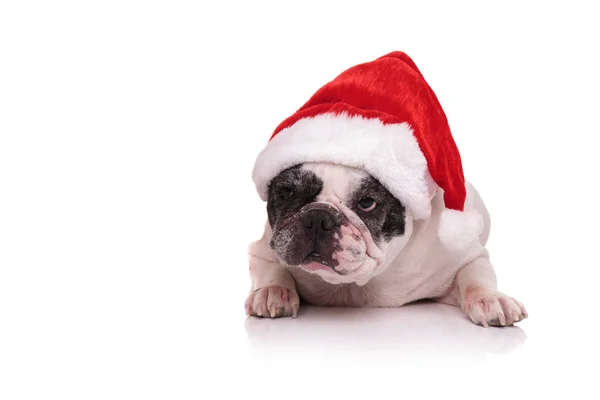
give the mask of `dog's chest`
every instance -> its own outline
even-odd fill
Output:
[[[316,276],[301,270],[294,271],[293,275],[295,279],[299,295],[308,303],[321,306],[376,307],[397,307],[421,299],[441,296],[449,290],[458,269],[427,265],[408,265],[403,268],[399,266],[390,268],[382,274],[375,277],[364,286],[359,286],[355,284],[340,284],[336,285],[328,283]]]

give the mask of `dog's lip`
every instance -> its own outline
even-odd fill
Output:
[[[307,263],[313,262],[317,262],[322,264],[326,266],[328,266],[328,264],[324,259],[322,255],[316,250],[311,250],[305,257],[302,262],[302,264]]]
[[[323,258],[319,252],[315,250],[314,250],[309,253],[305,257],[302,262],[302,266],[306,266],[314,264],[318,264],[322,266],[323,267],[319,269],[331,269],[331,268]]]
[[[311,251],[305,258],[300,265],[304,269],[312,272],[317,271],[327,271],[332,273],[339,274],[339,272],[327,263],[317,251]]]
[[[316,271],[320,270],[334,272],[334,270],[330,267],[318,261],[310,260],[305,260],[301,265],[302,268],[307,270],[310,271]]]

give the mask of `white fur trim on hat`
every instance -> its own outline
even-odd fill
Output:
[[[483,219],[480,213],[476,210],[460,211],[448,209],[444,209],[440,216],[438,230],[438,236],[440,241],[444,247],[450,250],[454,250],[459,251],[467,249],[473,242],[479,238],[483,230]]]
[[[257,157],[252,176],[261,199],[267,201],[269,182],[286,168],[305,162],[325,162],[336,163],[363,169],[377,179],[412,212],[414,218],[421,219],[429,217],[431,210],[431,199],[437,187],[429,175],[426,160],[420,149],[411,127],[407,123],[395,124],[384,124],[378,119],[369,119],[358,116],[350,116],[346,113],[336,114],[329,113],[299,120],[291,126],[278,132]]]

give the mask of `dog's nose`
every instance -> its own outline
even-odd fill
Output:
[[[320,209],[314,209],[308,211],[302,215],[301,220],[304,227],[309,230],[316,230],[320,229],[327,230],[331,230],[337,225],[337,221],[335,216],[330,212],[326,210]]]

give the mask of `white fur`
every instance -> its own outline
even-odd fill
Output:
[[[468,183],[465,215],[446,212],[441,191],[430,202],[430,216],[425,219],[415,219],[409,210],[406,217],[406,233],[378,246],[371,242],[373,257],[368,257],[358,271],[347,276],[332,274],[319,275],[299,267],[284,266],[268,245],[272,234],[270,226],[266,222],[264,236],[250,246],[252,291],[265,287],[274,286],[296,291],[309,303],[326,306],[385,307],[398,307],[410,302],[427,298],[461,307],[473,322],[484,326],[493,325],[510,325],[528,316],[522,304],[496,290],[496,277],[485,246],[489,232],[490,219],[484,204],[476,190]],[[324,181],[324,188],[317,201],[326,201],[344,208],[353,184],[365,172],[344,167],[324,164],[306,165]],[[439,237],[438,227],[441,218],[453,229],[444,230]],[[248,315],[256,315],[265,311],[248,307]],[[465,219],[467,224],[458,221],[458,226],[466,226],[465,230],[456,228],[455,219]],[[476,231],[482,232],[474,241],[471,233]],[[253,291],[249,297],[256,298]],[[442,239],[451,243],[442,244]]]
[[[411,127],[407,123],[395,124],[383,124],[379,119],[368,119],[358,116],[351,117],[343,113],[338,115],[325,114],[299,120],[294,124],[278,133],[267,145],[257,157],[253,172],[253,179],[261,198],[266,201],[269,181],[285,168],[304,162],[326,162],[342,164],[364,170],[377,178],[390,192],[407,206],[416,219],[426,219],[430,213],[430,200],[436,188],[428,172],[426,160],[419,147]]]

